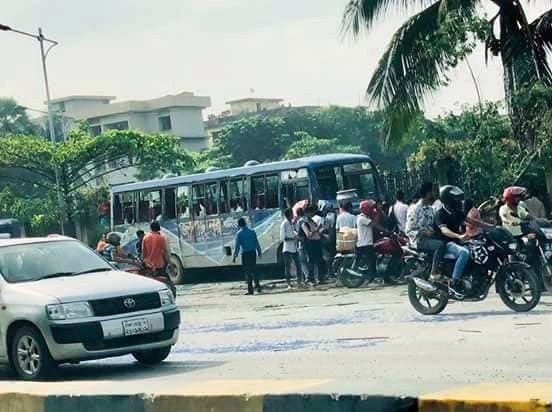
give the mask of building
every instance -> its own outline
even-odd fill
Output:
[[[65,129],[70,130],[76,121],[86,121],[90,128],[91,135],[96,136],[108,130],[125,130],[129,129],[142,131],[148,133],[163,133],[177,136],[180,140],[182,146],[189,151],[198,151],[208,148],[209,140],[203,121],[203,110],[211,105],[211,97],[203,96],[196,96],[190,92],[183,92],[175,95],[170,95],[148,100],[137,100],[116,102],[114,96],[76,95],[54,99],[50,102],[53,112],[62,120],[64,133]],[[96,177],[92,176],[91,185],[113,185],[132,182],[136,180],[135,176],[136,170],[133,166]],[[118,168],[121,164],[118,160],[102,167],[98,171],[104,173],[109,170]],[[48,118],[41,118],[42,122],[46,122]]]
[[[202,110],[212,105],[210,97],[204,96],[196,96],[190,92],[184,92],[174,95],[170,95],[148,100],[113,102],[115,96],[70,96],[51,100],[51,105],[54,111],[64,119],[77,120],[87,120],[92,135],[97,135],[107,130],[114,129],[124,130],[133,129],[149,133],[166,133],[179,137],[183,147],[191,151],[197,151],[207,148],[209,140],[204,126]]]
[[[229,101],[225,103],[230,106],[230,111],[232,116],[240,115],[246,113],[256,113],[264,111],[277,109],[281,107],[281,103],[283,102],[283,99],[277,98],[261,98],[252,97],[248,98],[245,98]]]

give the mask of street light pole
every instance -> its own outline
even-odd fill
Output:
[[[39,41],[41,54],[41,58],[45,88],[48,114],[48,119],[50,135],[50,138],[53,144],[56,144],[56,139],[53,113],[50,102],[50,94],[48,76],[47,72],[46,59],[50,50],[59,43],[44,36],[41,28],[38,29],[38,35],[14,29],[9,26],[0,24],[0,31],[9,31],[29,37],[35,38]],[[65,233],[64,225],[65,217],[65,207],[61,191],[60,182],[60,176],[59,169],[56,165],[55,170],[55,175],[58,206],[60,210],[60,229],[63,235]],[[51,45],[47,48],[43,47],[45,42]]]

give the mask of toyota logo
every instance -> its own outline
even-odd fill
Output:
[[[125,307],[130,309],[135,307],[136,303],[134,299],[130,298],[126,298],[123,303]]]

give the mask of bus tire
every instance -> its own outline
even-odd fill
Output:
[[[168,272],[169,276],[171,280],[175,285],[180,284],[184,282],[184,270],[181,261],[178,256],[174,255],[170,255],[170,262]]]

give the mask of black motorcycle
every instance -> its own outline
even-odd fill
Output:
[[[552,222],[545,219],[531,219],[526,222],[522,223],[521,227],[524,234],[523,238],[523,248],[520,254],[521,259],[530,265],[538,276],[544,290],[548,291],[552,291]]]
[[[455,261],[454,257],[446,255],[442,266],[443,280],[433,281],[429,279],[431,268],[431,256],[418,252],[414,258],[417,264],[410,278],[408,289],[409,300],[413,307],[420,313],[426,315],[438,314],[444,310],[450,299],[461,301],[480,301],[486,298],[492,285],[496,284],[496,290],[504,304],[516,312],[524,312],[529,311],[537,305],[541,297],[541,293],[537,276],[530,266],[517,260],[518,243],[511,233],[505,229],[498,227],[485,232],[476,239],[466,242],[465,246],[470,250],[471,258],[464,272],[462,279],[462,288],[452,289],[449,285],[449,281],[452,277]]]

